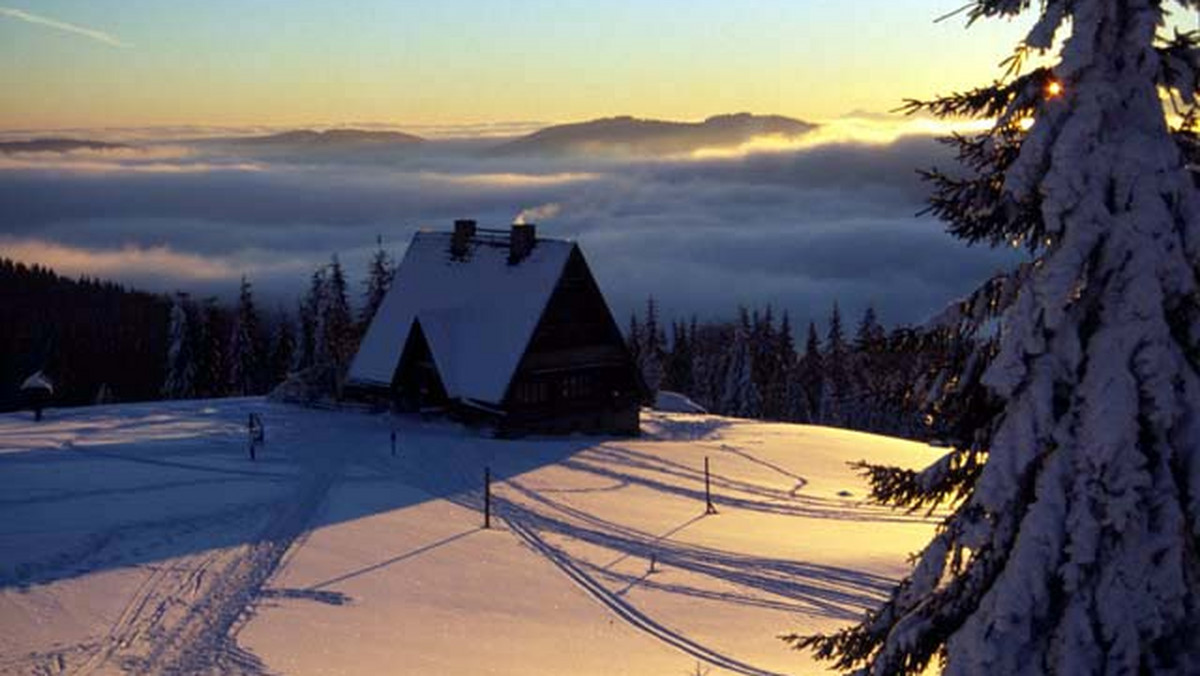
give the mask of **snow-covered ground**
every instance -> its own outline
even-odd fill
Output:
[[[566,674],[822,673],[825,667],[786,647],[776,635],[842,627],[879,600],[933,530],[933,521],[861,504],[865,485],[844,463],[856,459],[923,467],[938,452],[918,444],[826,428],[756,423],[703,415],[644,413],[642,438],[485,439],[457,425],[431,420],[303,409],[253,398],[51,410],[42,424],[21,413],[0,417],[0,673]],[[254,463],[247,458],[245,424],[251,411],[262,415],[268,442]],[[482,529],[484,467],[493,472],[492,529]],[[704,458],[712,465],[713,514],[705,514]],[[397,454],[391,455],[390,432],[397,432]]]

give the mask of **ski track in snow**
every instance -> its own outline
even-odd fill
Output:
[[[150,550],[180,531],[193,533],[238,527],[258,527],[246,543],[171,558],[165,562],[135,566],[149,571],[104,636],[76,645],[0,664],[0,672],[85,675],[118,671],[133,674],[227,674],[254,676],[268,673],[260,659],[236,645],[236,633],[251,614],[262,589],[293,544],[302,539],[325,496],[341,474],[343,458],[287,453],[302,468],[298,476],[248,470],[233,470],[162,460],[132,457],[107,451],[84,450],[67,441],[62,447],[80,454],[196,471],[243,475],[275,483],[290,479],[297,486],[274,500],[242,503],[197,515],[125,523],[85,539],[81,546],[29,567],[36,572],[26,585],[63,568],[86,568],[96,563],[102,551],[134,540]],[[67,495],[50,495],[23,501],[28,503],[66,499]],[[91,496],[97,493],[85,491],[72,497]],[[110,558],[117,562],[121,555],[115,552]],[[183,486],[201,482],[177,482]],[[171,487],[171,482],[154,488]]]
[[[500,498],[499,502],[508,517],[520,519],[525,525],[538,531],[621,552],[618,558],[602,566],[583,561],[579,565],[625,585],[625,590],[639,584],[694,596],[850,620],[859,617],[862,610],[884,600],[893,580],[861,572],[802,562],[736,554],[708,547],[671,540],[671,536],[706,517],[702,513],[664,533],[656,535],[606,520],[530,490],[513,479],[504,483],[527,499],[558,513],[558,518]],[[715,594],[689,587],[668,588],[658,584],[616,573],[612,570],[617,563],[632,556],[649,560],[652,556],[664,565],[732,583],[745,590],[759,592],[752,597]]]
[[[708,648],[657,622],[621,598],[582,570],[567,556],[547,543],[531,529],[507,516],[502,519],[520,539],[551,562],[575,584],[629,625],[697,659],[714,666],[748,676],[783,676],[774,672],[762,670]]]
[[[213,550],[154,567],[105,637],[89,650],[79,668],[70,673],[88,675],[112,664],[132,674],[192,674],[196,673],[259,674],[267,672],[259,660],[236,645],[235,637],[237,628],[286,553],[303,532],[335,479],[334,471],[314,472],[302,480],[299,488],[271,506],[266,523],[254,542],[231,548]]]
[[[63,446],[75,453],[184,470],[238,475],[293,488],[268,501],[246,502],[199,515],[126,523],[89,537],[73,550],[32,566],[35,584],[58,568],[89,568],[105,550],[147,539],[151,548],[181,530],[187,534],[238,527],[255,534],[238,543],[139,566],[149,571],[106,633],[83,643],[0,665],[0,672],[89,675],[115,668],[132,674],[266,674],[268,669],[257,657],[237,645],[237,634],[250,618],[268,580],[302,547],[329,492],[352,464],[469,509],[483,511],[480,468],[497,460],[494,444],[417,427],[411,430],[413,447],[396,459],[354,447],[338,453],[322,453],[339,444],[272,442],[267,451],[285,455],[300,469],[295,475],[224,468],[75,447],[70,441]],[[511,497],[493,493],[493,514],[523,545],[559,570],[570,582],[625,624],[703,663],[746,676],[774,676],[774,672],[761,669],[701,643],[655,619],[626,600],[625,593],[637,585],[716,600],[846,619],[883,596],[893,581],[865,573],[796,562],[758,558],[670,540],[672,536],[700,520],[700,516],[658,535],[600,517],[550,496],[570,489],[533,489],[511,476],[495,480]],[[779,474],[796,484],[790,491],[713,474],[718,506],[782,515],[887,522],[921,520],[798,492],[807,484],[806,478],[736,447],[721,443],[713,449]],[[602,490],[613,490],[632,485],[700,501],[703,473],[695,467],[598,439],[594,445],[549,462],[609,482]],[[667,588],[647,579],[613,571],[615,564],[629,557],[656,557],[665,564],[735,585],[749,593],[725,593],[687,587]],[[619,557],[605,566],[578,558],[547,540],[547,535],[613,550]],[[105,495],[105,490],[72,494],[50,494],[0,502],[20,505]],[[149,490],[199,485],[207,479],[168,482]],[[269,407],[267,426],[289,427],[285,416],[273,421]],[[705,428],[686,437],[711,440],[712,430]],[[424,463],[435,452],[446,462]]]
[[[492,500],[493,518],[502,521],[514,535],[532,551],[545,559],[561,572],[577,587],[627,625],[704,663],[745,676],[782,676],[774,672],[760,669],[710,648],[656,621],[609,589],[586,571],[565,552],[547,543],[536,530],[523,522],[523,517],[536,517],[536,513],[498,496],[493,491]],[[444,475],[432,481],[433,485],[457,485],[459,490],[441,497],[465,508],[483,512],[482,493],[471,485],[478,479],[472,469],[460,462],[450,467],[450,483]],[[381,458],[367,463],[371,469],[393,478],[399,478],[395,467],[381,464],[385,461]],[[608,526],[655,541],[663,536],[651,536],[614,524],[603,522]],[[547,500],[528,488],[519,488],[526,494],[541,500]],[[521,485],[510,479],[495,482],[517,488]],[[595,518],[581,512],[585,517]]]
[[[491,513],[526,546],[558,569],[568,580],[625,624],[705,664],[747,676],[780,676],[709,647],[657,621],[622,597],[638,580],[628,580],[608,570],[613,564],[601,567],[575,558],[542,537],[547,532],[621,551],[619,559],[656,553],[664,565],[673,565],[791,600],[792,604],[764,599],[736,601],[781,610],[815,612],[844,619],[857,618],[864,608],[885,598],[894,581],[873,575],[735,555],[705,547],[671,541],[669,549],[660,547],[670,536],[697,521],[699,517],[659,536],[607,520],[552,499],[512,478],[494,478]],[[785,492],[713,475],[714,486],[728,490],[715,502],[734,508],[745,507],[781,514],[886,522],[922,521],[921,517],[896,516],[883,509],[849,507],[846,500],[830,501],[795,494],[807,483],[804,478],[725,443],[719,448],[794,480],[797,486]],[[491,452],[480,455],[459,439],[437,439],[457,462],[442,464],[438,472],[413,474],[380,457],[359,458],[368,468],[387,477],[412,484],[414,478],[452,503],[482,513],[484,507],[478,468],[495,460]],[[598,464],[615,461],[633,468],[668,474],[679,482],[703,482],[700,470],[624,448],[610,442],[600,442],[555,464],[613,480],[623,487],[635,482],[700,499],[702,492],[619,473]],[[565,517],[557,519],[496,494],[496,486],[511,488],[527,499]],[[618,591],[611,591],[597,576],[627,583]],[[764,572],[733,574],[733,568],[761,568]],[[732,496],[733,491],[742,493],[767,503]],[[820,578],[829,582],[822,587],[805,581]]]

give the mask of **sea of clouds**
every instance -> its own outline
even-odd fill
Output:
[[[872,120],[831,123],[801,144],[752,144],[732,152],[699,152],[687,157],[495,157],[485,152],[498,127],[431,133],[435,140],[392,156],[329,153],[262,156],[185,133],[125,133],[137,146],[114,150],[0,155],[0,255],[52,266],[63,274],[101,276],[151,290],[230,295],[244,273],[269,306],[293,304],[312,270],[335,254],[359,278],[379,236],[398,259],[418,227],[448,229],[455,218],[476,218],[483,226],[504,227],[518,218],[539,224],[539,234],[578,240],[621,322],[651,294],[669,316],[728,317],[740,304],[788,310],[795,322],[823,321],[835,299],[852,321],[870,303],[888,323],[918,323],[995,272],[1020,260],[1015,251],[969,248],[944,233],[944,226],[929,216],[918,216],[928,190],[914,170],[953,162],[946,148],[922,130],[888,133]]]

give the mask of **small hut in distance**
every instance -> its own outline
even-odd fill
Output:
[[[458,220],[452,232],[417,232],[400,264],[390,290],[367,331],[349,371],[348,388],[361,397],[388,401],[399,410],[441,410],[460,419],[492,425],[502,434],[590,432],[637,435],[645,385],[577,243],[563,240],[538,238],[533,224],[518,224],[505,231],[479,228],[473,220]]]

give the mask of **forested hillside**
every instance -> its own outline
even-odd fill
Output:
[[[12,410],[20,405],[18,394],[21,383],[38,369],[44,371],[55,385],[55,405],[81,405],[105,398],[132,401],[158,398],[163,380],[170,301],[165,297],[126,289],[114,283],[87,279],[71,280],[37,264],[32,266],[0,258],[0,410]]]

